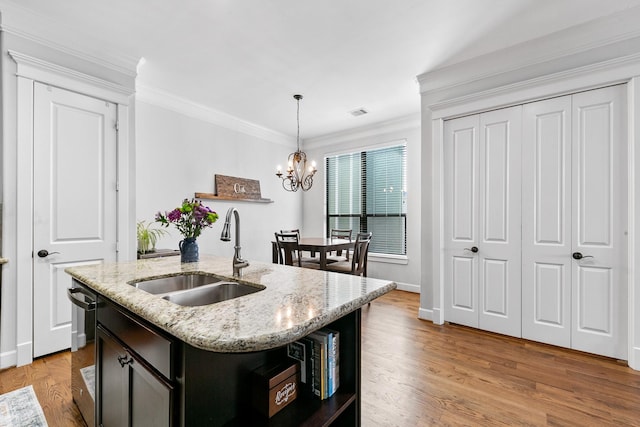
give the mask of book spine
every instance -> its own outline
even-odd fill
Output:
[[[322,398],[321,389],[321,344],[317,336],[309,338],[313,341],[312,352],[312,368],[313,376],[312,385],[313,393],[318,397]]]
[[[332,394],[336,392],[338,388],[340,383],[339,362],[340,359],[339,332],[334,330],[333,335],[333,350],[334,352],[333,357],[334,361],[333,368],[333,392]]]
[[[327,331],[327,384],[326,397],[330,397],[333,393],[333,388],[334,374],[333,370],[334,360],[334,352],[333,335],[331,331]]]

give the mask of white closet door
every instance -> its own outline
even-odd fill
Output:
[[[445,193],[445,211],[444,215],[445,233],[445,320],[509,335],[520,336],[521,313],[520,280],[520,132],[521,108],[520,106],[448,121],[444,125]]]
[[[444,126],[444,159],[445,163],[444,222],[445,231],[444,254],[444,302],[445,320],[463,325],[478,327],[478,260],[475,252],[469,249],[477,247],[478,235],[478,181],[479,171],[478,167],[479,145],[479,115],[447,121]]]
[[[479,266],[478,296],[479,300],[479,325],[480,329],[521,337],[521,174],[520,170],[521,152],[521,123],[522,107],[518,106],[486,113],[480,115],[479,185],[479,250],[477,254]]]
[[[621,85],[573,95],[572,176],[572,236],[574,257],[579,253],[584,257],[578,260],[572,259],[573,280],[572,313],[573,321],[572,348],[580,350],[623,359],[627,359],[627,296],[626,277],[627,239],[626,235],[627,213],[627,155],[624,142],[626,138],[626,86]]]
[[[522,337],[532,340],[567,347],[571,346],[571,226],[569,222],[571,212],[571,95],[524,105],[523,114],[522,183]]]

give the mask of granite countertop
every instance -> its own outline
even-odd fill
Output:
[[[305,336],[396,288],[396,284],[390,281],[283,265],[250,261],[250,266],[243,269],[243,276],[240,280],[232,277],[231,258],[201,255],[198,263],[180,263],[180,257],[170,257],[100,264],[67,268],[66,272],[99,293],[190,345],[204,350],[228,353],[260,351],[278,347]],[[263,290],[237,298],[205,306],[193,307],[180,306],[129,285],[128,282],[179,274],[197,272],[217,275],[227,280],[263,286]]]

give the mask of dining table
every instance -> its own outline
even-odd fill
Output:
[[[300,237],[298,245],[300,251],[308,251],[312,253],[319,253],[319,269],[326,270],[327,262],[327,253],[340,250],[349,250],[354,248],[355,242],[344,239],[325,237]],[[278,249],[276,241],[272,241],[272,263],[278,263]]]

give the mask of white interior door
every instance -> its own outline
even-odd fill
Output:
[[[444,157],[445,167],[444,216],[444,300],[445,320],[456,323],[478,328],[478,269],[477,244],[479,236],[478,227],[478,186],[479,169],[478,165],[479,149],[479,116],[475,115],[448,121],[444,123]]]
[[[66,290],[71,284],[71,278],[63,270],[70,266],[100,262],[116,259],[116,130],[116,105],[108,102],[42,84],[36,83],[34,87],[34,130],[33,279],[33,304],[34,322],[33,341],[34,357],[69,348],[71,339],[71,305],[66,296]]]
[[[520,167],[521,157],[521,126],[522,106],[518,106],[480,114],[479,196],[479,250],[477,254],[479,266],[478,286],[479,308],[479,325],[481,329],[518,337],[521,336],[521,175]]]
[[[445,202],[444,222],[445,226],[445,320],[514,336],[521,336],[520,267],[520,134],[521,106],[472,116],[447,121],[444,127],[445,190],[444,194]]]
[[[626,256],[627,192],[625,142],[626,117],[625,104],[625,86],[616,86],[528,104],[524,107],[523,132],[523,256],[522,267],[523,289],[523,337],[538,341],[617,358],[627,359]]]
[[[572,338],[572,348],[627,360],[627,280],[626,276],[627,252],[627,202],[626,107],[626,86],[620,85],[573,95],[572,170],[572,225],[573,255],[582,254],[583,258],[571,260],[573,273],[572,315],[573,319]]]
[[[522,332],[523,338],[565,347],[571,347],[571,256],[572,251],[571,236],[571,123],[571,96],[557,98],[526,104],[523,111],[522,188]]]

